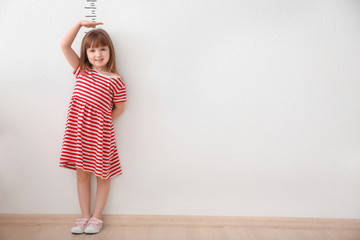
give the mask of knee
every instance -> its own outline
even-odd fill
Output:
[[[77,169],[77,178],[78,182],[89,182],[91,177],[91,173],[89,172],[84,171],[80,169]]]
[[[110,179],[103,179],[99,177],[97,177],[97,183],[100,184],[110,184]]]

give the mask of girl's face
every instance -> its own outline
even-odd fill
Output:
[[[101,46],[97,47],[91,47],[86,50],[88,59],[93,66],[94,67],[98,69],[102,69],[107,66],[106,65],[108,62],[110,58],[110,54],[109,47],[107,46]]]

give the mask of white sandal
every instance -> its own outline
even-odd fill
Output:
[[[71,232],[75,234],[79,234],[84,233],[85,228],[86,228],[89,221],[89,219],[85,218],[78,218],[80,219],[76,219],[74,227],[72,227]]]
[[[91,218],[88,223],[86,228],[85,228],[84,232],[88,234],[94,234],[99,233],[102,227],[103,221],[99,219],[95,218]]]

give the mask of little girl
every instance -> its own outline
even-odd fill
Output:
[[[88,32],[82,40],[80,58],[71,47],[74,40],[81,27],[93,28],[102,23],[98,22],[80,21],[67,33],[61,42],[61,48],[67,60],[74,70],[76,81],[74,92],[70,103],[60,161],[60,166],[77,171],[77,186],[78,196],[82,217],[76,220],[74,227],[71,229],[72,233],[98,233],[102,227],[102,212],[106,203],[110,188],[110,178],[122,174],[118,153],[116,148],[113,121],[121,115],[124,110],[126,100],[126,88],[123,80],[116,70],[114,47],[108,34],[103,29],[95,29]],[[93,172],[97,179],[97,187],[95,208],[93,214],[90,213],[90,179]]]

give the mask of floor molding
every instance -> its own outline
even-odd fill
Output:
[[[165,216],[161,215],[105,215],[104,220],[107,225],[130,226],[155,226],[178,227],[237,227],[241,226],[252,227],[285,228],[325,229],[331,229],[335,228],[340,229],[360,229],[360,219],[340,219],[318,218],[297,218],[275,217],[242,217],[220,216],[175,216],[169,215]],[[50,214],[0,214],[0,226],[25,225],[23,226],[40,225],[69,224],[79,217],[78,215]]]

